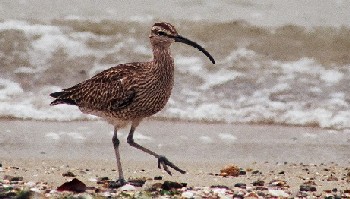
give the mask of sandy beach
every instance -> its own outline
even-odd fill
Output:
[[[253,181],[262,180],[267,184],[276,180],[285,181],[288,186],[288,193],[292,196],[300,192],[300,186],[309,181],[313,181],[316,190],[310,193],[316,195],[331,193],[340,194],[350,190],[349,175],[349,159],[350,155],[349,144],[350,132],[301,127],[291,127],[271,125],[254,125],[163,121],[147,120],[141,124],[135,135],[135,140],[144,146],[165,155],[178,166],[186,170],[187,174],[183,175],[174,171],[172,177],[157,168],[157,163],[156,159],[129,146],[126,142],[127,129],[120,131],[122,161],[126,178],[147,178],[154,183],[154,177],[161,176],[163,181],[173,181],[183,183],[187,183],[187,187],[206,187],[221,185],[232,188],[238,183],[244,183],[248,187],[253,187]],[[111,141],[113,127],[102,121],[50,122],[1,120],[0,125],[0,157],[2,168],[0,174],[2,180],[6,176],[22,176],[24,182],[46,182],[49,189],[53,190],[71,178],[61,176],[69,170],[80,180],[88,186],[96,186],[96,180],[100,177],[107,177],[115,180],[117,176],[113,147]],[[221,168],[231,164],[235,165],[247,173],[236,177],[225,177],[219,176]],[[338,191],[333,193],[334,188]]]

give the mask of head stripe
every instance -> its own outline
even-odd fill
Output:
[[[170,23],[162,22],[158,22],[160,23],[155,23],[153,27],[157,26],[162,28],[168,31],[173,34],[177,34],[177,32],[174,26],[173,27]]]

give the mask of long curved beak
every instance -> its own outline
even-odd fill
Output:
[[[191,46],[198,49],[200,51],[204,53],[210,60],[213,64],[215,64],[215,60],[214,59],[210,54],[208,51],[207,51],[201,46],[195,42],[192,41],[180,35],[175,35],[177,36],[170,36],[175,39],[175,42],[180,42]]]

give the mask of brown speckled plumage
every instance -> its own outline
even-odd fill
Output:
[[[174,42],[181,42],[192,46],[203,52],[214,64],[215,62],[211,55],[203,48],[197,44],[179,35],[174,27],[168,23],[160,22],[162,23],[155,23],[151,30],[150,40],[151,42],[154,56],[152,61],[123,64],[110,68],[99,73],[91,78],[80,83],[74,86],[63,90],[59,92],[51,93],[52,97],[56,98],[50,105],[65,104],[78,106],[82,112],[102,117],[115,126],[115,133],[113,140],[117,160],[120,182],[124,183],[119,154],[119,141],[116,134],[118,128],[124,127],[129,122],[133,123],[128,137],[128,143],[137,148],[158,158],[158,167],[162,166],[170,174],[167,165],[182,173],[185,173],[164,157],[157,154],[141,146],[134,142],[133,137],[134,130],[142,119],[153,115],[161,110],[166,104],[170,96],[174,81],[174,62],[170,52],[170,45]]]

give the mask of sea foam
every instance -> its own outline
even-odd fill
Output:
[[[334,62],[335,58],[343,55],[345,46],[341,43],[332,43],[334,36],[347,42],[346,30],[327,29],[327,34],[321,29],[310,33],[289,34],[287,30],[296,31],[299,27],[288,26],[276,31],[271,31],[246,24],[230,23],[239,34],[223,34],[219,37],[209,31],[207,37],[202,34],[204,28],[223,31],[232,31],[227,24],[213,23],[202,26],[186,21],[179,30],[187,31],[187,35],[200,44],[204,44],[217,61],[214,66],[203,54],[192,48],[181,49],[174,43],[175,82],[171,97],[166,107],[154,116],[183,120],[255,123],[307,126],[318,126],[323,128],[344,129],[350,128],[349,93],[347,86],[350,82],[350,68],[345,56],[344,61]],[[50,23],[24,20],[4,20],[0,22],[0,33],[6,37],[6,41],[0,50],[0,59],[3,65],[0,76],[0,117],[39,120],[67,121],[76,120],[97,120],[94,116],[82,114],[77,107],[68,105],[50,106],[52,99],[49,94],[74,85],[90,77],[103,70],[121,63],[150,60],[152,56],[151,44],[147,41],[149,32],[145,32],[146,25],[134,21],[126,22],[87,19],[71,16]],[[334,47],[328,51],[335,57],[315,54],[313,46],[308,49],[309,34],[315,36],[313,42],[321,45],[324,40],[331,42]],[[293,45],[297,42],[305,50],[305,55],[283,47]],[[271,46],[265,47],[267,42],[271,42]],[[280,45],[273,46],[274,41]],[[255,30],[251,36],[251,30]]]

